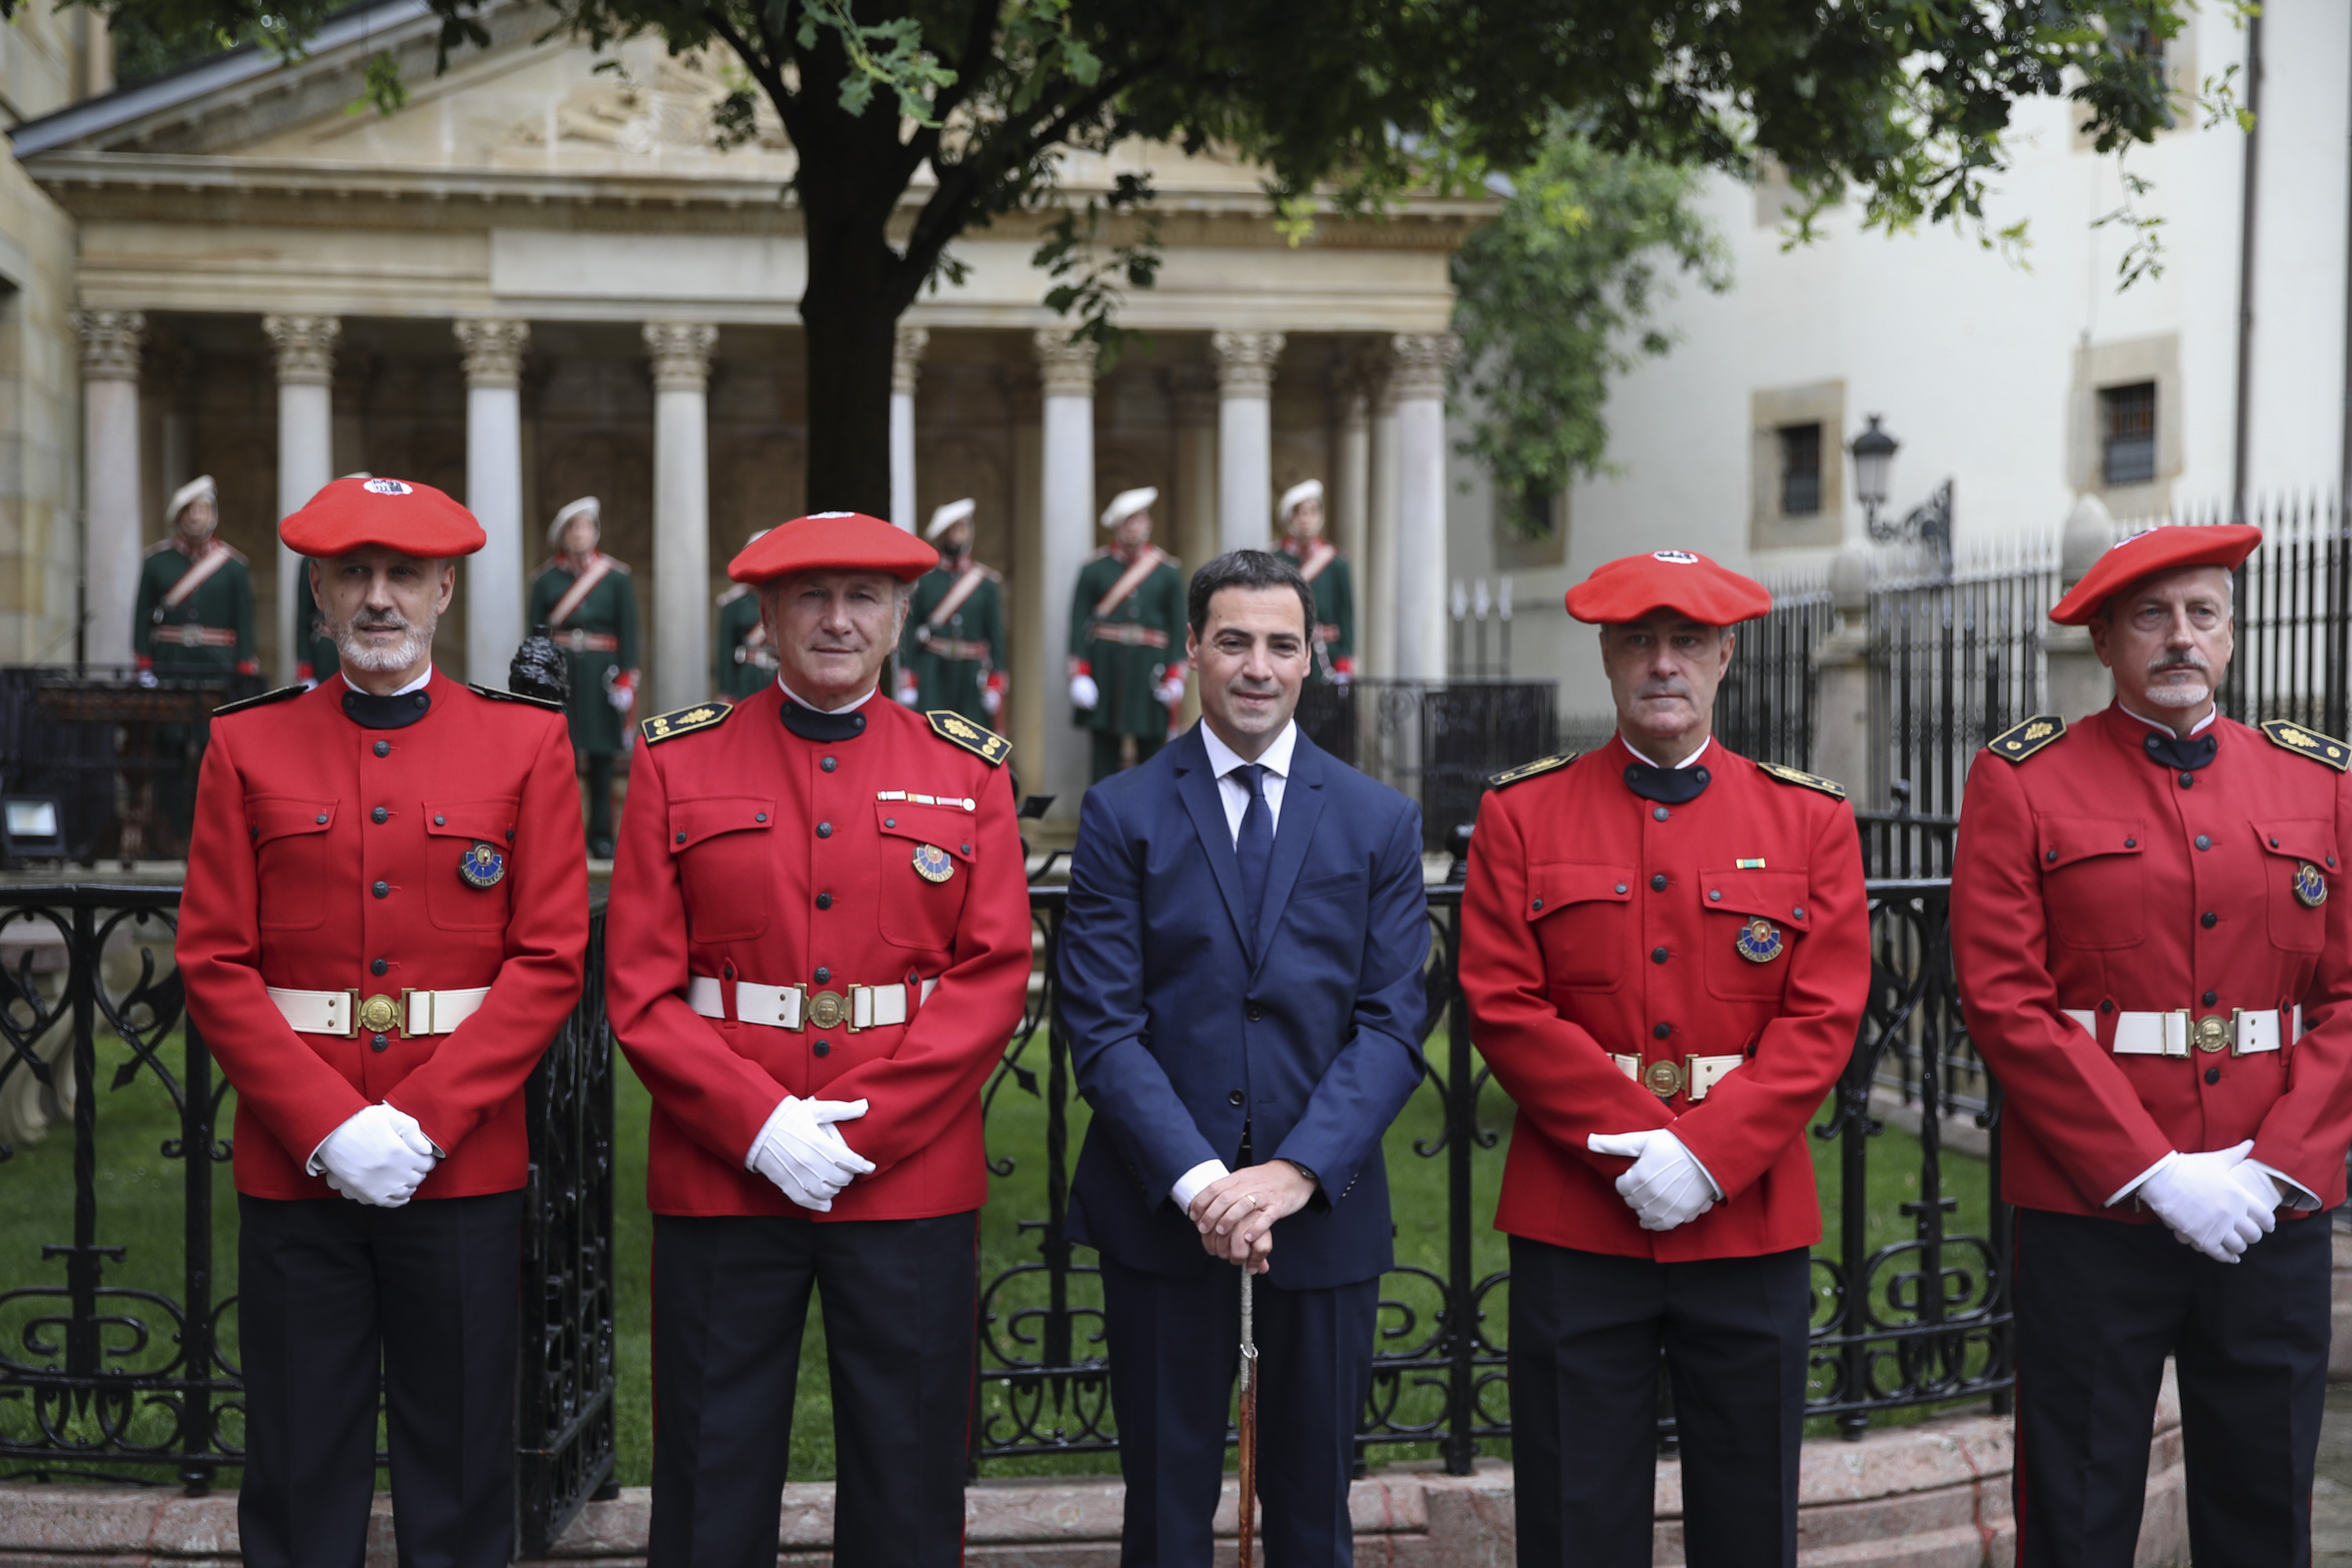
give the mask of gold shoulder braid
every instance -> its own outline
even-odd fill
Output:
[[[1528,762],[1493,775],[1487,780],[1489,788],[1500,789],[1563,767],[1577,758],[1579,752],[1566,752]]]
[[[953,710],[929,710],[926,716],[933,731],[940,738],[981,758],[992,766],[1002,766],[1010,754],[1013,746],[1004,737],[976,724]]]
[[[732,704],[710,701],[646,719],[640,723],[641,735],[647,743],[656,743],[713,726],[724,721],[732,712]]]
[[[2352,768],[2352,748],[2343,742],[2286,721],[2271,720],[2261,722],[2260,729],[2274,744],[2324,764],[2341,773]]]
[[[1782,783],[1811,789],[1842,800],[1846,798],[1846,792],[1842,784],[1826,777],[1780,764],[1759,762],[1756,765],[1766,774]]]
[[[2011,763],[2021,763],[2063,736],[2066,731],[2064,721],[2053,715],[2036,715],[1999,734],[1987,742],[1986,749]]]

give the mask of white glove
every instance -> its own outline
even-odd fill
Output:
[[[849,1148],[833,1123],[863,1116],[868,1108],[866,1100],[839,1101],[787,1097],[777,1104],[754,1143],[747,1166],[776,1185],[799,1206],[819,1212],[830,1211],[832,1198],[856,1176],[873,1172],[877,1167]]]
[[[1071,700],[1076,708],[1090,710],[1097,707],[1099,700],[1099,691],[1097,684],[1091,676],[1083,674],[1072,677],[1069,689]]]
[[[137,673],[136,683],[142,688],[152,688],[159,685],[159,679],[152,669],[142,669]]]
[[[2254,1147],[2252,1139],[2223,1151],[2179,1154],[2140,1185],[2136,1194],[2184,1243],[2221,1262],[2235,1262],[2251,1245],[2275,1228],[2276,1189],[2268,1177],[2255,1172],[2268,1197],[2259,1196],[2234,1174]]]
[[[904,706],[914,708],[919,705],[919,687],[913,679],[901,682],[895,694],[897,700]]]
[[[403,1206],[435,1166],[432,1146],[415,1122],[387,1105],[370,1105],[342,1123],[320,1143],[311,1162],[324,1170],[330,1186],[348,1199],[386,1208]]]
[[[1003,694],[993,687],[983,687],[981,698],[984,711],[992,718],[1000,712],[1003,705]]]
[[[1155,697],[1162,706],[1173,707],[1181,701],[1185,691],[1185,679],[1181,675],[1171,675],[1155,689]]]
[[[1595,1153],[1633,1159],[1635,1164],[1614,1182],[1616,1189],[1635,1213],[1642,1228],[1652,1231],[1669,1231],[1704,1214],[1714,1205],[1714,1184],[1682,1142],[1669,1131],[1655,1130],[1612,1135],[1591,1135],[1587,1147]]]
[[[607,688],[607,699],[619,713],[626,713],[634,707],[635,694],[633,689],[617,684]]]

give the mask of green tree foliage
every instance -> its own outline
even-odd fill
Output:
[[[887,500],[889,351],[895,321],[933,279],[954,272],[953,241],[1011,215],[1059,211],[1061,154],[1143,138],[1254,159],[1282,211],[1366,210],[1411,191],[1534,163],[1557,112],[1571,113],[1597,148],[1747,172],[1759,151],[1776,158],[1800,191],[1824,200],[1854,190],[1873,224],[1979,218],[1984,183],[2001,167],[2011,105],[2028,96],[2068,96],[2103,149],[2149,139],[2171,111],[2148,47],[2111,47],[2111,38],[2168,39],[2189,0],[547,0],[557,26],[595,44],[656,35],[676,50],[721,44],[773,105],[801,160],[791,196],[803,215],[809,266],[801,312],[807,332],[812,504],[880,509]],[[81,0],[167,37],[266,35],[295,52],[341,0]],[[487,38],[477,0],[433,0],[444,54]],[[1090,290],[1066,273],[1056,280],[1074,310],[1107,309],[1116,290]],[[1095,276],[1116,279],[1136,257],[1106,256]],[[1105,217],[1114,249],[1123,240],[1117,213]],[[375,72],[376,90],[396,97],[397,81]]]
[[[1477,231],[1454,258],[1455,326],[1465,343],[1455,379],[1470,395],[1471,433],[1464,450],[1481,458],[1505,492],[1553,493],[1604,467],[1609,430],[1603,414],[1609,381],[1644,356],[1664,354],[1672,341],[1654,321],[1653,308],[1676,271],[1719,293],[1730,284],[1728,248],[1688,205],[1699,174],[1637,153],[1611,153],[1596,146],[1561,118],[1557,119],[1536,162],[1515,176],[1496,219]]]

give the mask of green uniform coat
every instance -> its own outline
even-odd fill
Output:
[[[583,755],[615,755],[625,750],[630,721],[611,704],[607,679],[639,668],[637,610],[628,568],[606,556],[612,566],[560,626],[550,625],[550,635],[566,656],[572,686],[567,706],[570,731],[575,752]],[[543,566],[531,585],[527,623],[530,627],[547,623],[555,606],[576,579],[567,557],[557,557]],[[573,634],[614,639],[618,647],[607,649],[575,648]]]
[[[1103,732],[1163,741],[1168,733],[1171,714],[1154,694],[1171,667],[1182,664],[1185,635],[1185,578],[1176,559],[1159,552],[1159,565],[1099,623],[1094,608],[1127,571],[1129,563],[1107,548],[1089,558],[1077,578],[1071,614],[1071,656],[1087,663],[1100,697],[1094,710],[1073,710],[1076,725]],[[1098,626],[1136,626],[1159,635],[1156,647],[1113,641],[1097,635]]]
[[[751,694],[775,680],[778,666],[772,648],[768,647],[762,626],[760,596],[751,586],[738,584],[720,595],[716,601],[715,634],[714,691],[733,700]]]
[[[136,595],[131,649],[142,664],[150,664],[160,678],[202,679],[257,670],[254,639],[254,595],[249,567],[244,555],[214,540],[211,546],[226,552],[228,558],[177,605],[165,607],[163,598],[195,562],[173,538],[148,548]],[[202,628],[215,635],[205,646],[187,646],[182,639],[184,627]]]
[[[930,626],[931,613],[946,597],[971,563],[966,562],[950,568],[944,563],[928,573],[915,584],[899,648],[900,669],[916,677],[919,710],[954,710],[984,728],[993,728],[997,720],[985,710],[982,696],[991,672],[1006,670],[1005,624],[1000,574],[982,566],[982,579],[940,626]]]
[[[1355,607],[1350,562],[1335,551],[1309,584],[1316,609],[1318,650],[1307,679],[1317,683],[1329,680],[1340,660],[1352,661],[1355,654]],[[1294,540],[1285,540],[1281,549],[1304,569],[1309,548]]]

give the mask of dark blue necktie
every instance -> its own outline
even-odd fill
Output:
[[[1235,846],[1249,935],[1255,951],[1274,843],[1272,815],[1264,793],[1265,764],[1248,763],[1234,771],[1249,792],[1249,801],[1242,819]]]

